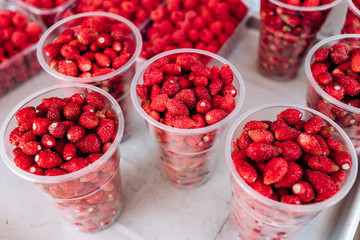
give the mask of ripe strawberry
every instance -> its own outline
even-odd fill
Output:
[[[32,165],[32,167],[31,165],[27,171],[33,174],[38,175],[44,175],[44,169],[41,168],[35,164]]]
[[[285,121],[286,122],[291,125],[295,125],[301,119],[303,115],[302,112],[296,109],[290,109],[290,108],[283,111],[279,114],[277,115],[277,119],[280,119]]]
[[[220,103],[220,109],[224,110],[229,113],[232,112],[235,108],[235,101],[234,97],[233,97],[230,95],[225,95],[222,99]]]
[[[193,109],[196,107],[197,103],[197,101],[195,93],[193,89],[182,89],[176,94],[174,98],[183,102],[188,109]]]
[[[105,106],[105,99],[103,95],[102,94],[95,91],[87,93],[87,94],[85,98],[86,104],[90,104],[98,110],[102,110]]]
[[[321,129],[323,125],[323,121],[321,117],[317,116],[313,116],[315,117],[312,117],[308,120],[307,120],[304,126],[304,131],[309,132],[307,133],[317,134]]]
[[[318,141],[312,134],[304,132],[299,135],[297,139],[297,142],[301,147],[304,151],[314,155],[321,155],[322,153],[321,147],[319,142]]]
[[[224,119],[228,114],[226,111],[219,109],[213,109],[206,113],[205,118],[206,123],[210,125],[214,124]]]
[[[95,58],[96,63],[101,67],[106,68],[110,67],[111,63],[111,62],[110,58],[106,55],[102,53],[98,52],[96,52],[94,56]]]
[[[338,43],[337,43],[332,46],[330,56],[332,62],[338,65],[339,64],[343,63],[349,60],[349,55],[348,48],[349,46],[342,42]]]
[[[45,134],[45,136],[44,134],[41,140],[41,143],[45,146],[50,148],[55,146],[56,142],[55,138],[49,134]]]
[[[33,121],[32,129],[34,134],[42,136],[42,135],[46,134],[48,130],[48,126],[52,123],[52,121],[46,118],[35,118]]]
[[[360,71],[360,55],[358,54],[356,54],[353,58],[352,56],[351,63],[351,70],[356,73],[359,73]]]
[[[315,79],[317,79],[318,78],[319,74],[326,72],[328,72],[328,66],[326,64],[322,63],[315,62],[311,64],[311,71],[314,78]]]
[[[298,196],[292,195],[285,195],[281,197],[280,202],[290,204],[300,205],[302,204],[301,200]]]
[[[44,174],[44,176],[55,176],[67,174],[66,173],[65,171],[58,168],[50,168],[52,169],[47,169]]]
[[[333,83],[333,78],[332,74],[331,74],[328,72],[322,72],[324,73],[320,73],[317,77],[316,81],[320,84],[325,86],[331,83],[332,81]]]
[[[13,129],[9,136],[9,141],[12,145],[17,146],[18,146],[21,138],[21,137],[25,134],[19,130],[19,127]]]
[[[160,112],[164,112],[166,109],[167,102],[169,99],[168,95],[164,93],[165,94],[160,94],[154,97],[150,104],[150,109],[153,110]]]
[[[217,78],[218,79],[213,80],[209,85],[209,90],[211,95],[213,96],[219,93],[223,90],[223,85],[224,87],[223,81],[221,81],[221,80]],[[224,96],[228,94],[223,94]],[[226,91],[223,92],[226,93]],[[229,91],[228,89],[227,91]]]
[[[322,153],[322,155],[327,156],[331,153],[330,152],[328,147],[324,139],[322,138],[318,135],[314,135],[314,136],[318,141],[320,145]]]
[[[279,158],[274,158],[269,161],[266,165],[265,170],[263,175],[264,179],[263,177],[264,184],[268,185],[278,182],[282,180],[286,174],[288,170],[288,165],[286,161],[282,158],[278,157]]]
[[[76,156],[76,148],[74,144],[70,143],[66,143],[63,149],[63,152],[62,156],[64,160],[68,161],[72,159]]]
[[[196,107],[196,111],[201,114],[205,114],[213,108],[210,102],[205,99],[203,99],[199,101],[198,102]]]
[[[56,58],[60,53],[60,51],[62,44],[58,43],[50,43],[45,46],[44,51],[46,56],[52,58]]]
[[[174,117],[173,116],[172,123],[175,128],[179,128],[188,129],[194,128],[195,124],[195,123],[189,116],[183,115],[179,115]]]
[[[325,62],[329,56],[330,52],[330,48],[320,48],[316,50],[314,54],[315,58],[315,61],[318,62]]]
[[[293,193],[299,197],[304,202],[308,202],[312,201],[315,197],[315,193],[313,188],[310,183],[304,181],[300,181],[293,185],[292,188]]]
[[[324,139],[330,138],[332,135],[335,129],[334,127],[330,126],[322,126],[322,127],[319,132],[318,135]]]
[[[237,94],[237,91],[234,85],[232,84],[227,84],[222,88],[221,92],[222,96],[228,95],[228,94],[233,96],[234,98]]]
[[[233,162],[236,170],[239,174],[244,180],[246,182],[250,184],[250,183],[254,183],[257,179],[258,178],[258,174],[256,170],[251,164],[247,162],[242,160],[238,160],[236,161],[234,160]],[[246,155],[246,152],[245,153]]]
[[[60,50],[60,52],[61,56],[65,59],[72,60],[72,61],[76,61],[80,54],[79,50],[75,47],[68,44],[63,44]]]
[[[281,127],[277,127],[274,132],[274,137],[275,135],[276,140],[281,141],[289,141],[296,140],[301,133],[301,132],[297,130],[294,128],[287,126],[283,126]]]
[[[220,71],[220,77],[222,81],[223,81],[225,85],[228,84],[232,84],[233,80],[233,72],[230,67],[229,65],[225,64],[223,64]]]
[[[252,141],[257,142],[262,141],[270,143],[272,143],[276,140],[275,139],[272,133],[269,131],[262,129],[254,129],[256,130],[252,130],[248,131],[248,135],[251,139]]]
[[[162,93],[164,93],[168,94],[168,96],[172,98],[173,97],[179,92],[180,87],[177,81],[178,81],[176,77],[172,76],[166,76],[162,86],[161,89]]]
[[[199,86],[194,89],[197,99],[200,100],[205,99],[209,101],[210,103],[211,101],[211,97],[210,93],[207,88],[206,88],[202,86]]]
[[[101,151],[101,142],[97,135],[95,134],[87,134],[89,135],[85,135],[81,140],[76,143],[75,144],[75,145],[80,152],[81,153],[97,153]]]
[[[259,129],[267,130],[269,127],[270,126],[266,123],[262,121],[253,120],[248,122],[247,122],[244,127],[244,131],[254,130]]]
[[[312,156],[307,162],[308,165],[310,169],[315,170],[316,170],[329,174],[335,172],[339,170],[339,166],[335,164],[332,160],[326,157],[322,156]]]
[[[192,70],[191,69],[191,66],[197,64],[201,64],[201,62],[195,57],[191,55],[187,54],[181,54],[176,57],[176,64],[180,66],[183,70],[188,71]]]
[[[333,180],[336,182],[342,182],[344,180],[345,174],[343,171],[340,170],[331,174],[330,175],[330,176],[332,179]]]
[[[78,157],[79,158],[74,158],[68,161],[67,161],[60,166],[60,168],[68,173],[76,172],[77,171],[83,168],[84,168],[89,165],[89,164],[86,159]]]
[[[249,184],[254,190],[266,197],[270,198],[273,194],[273,190],[271,186],[267,185],[265,185],[262,181],[258,180],[257,180],[254,182]]]
[[[84,183],[77,180],[74,180],[70,181],[60,182],[59,185],[61,189],[63,192],[63,198],[70,198],[79,195],[80,192],[84,186]],[[67,162],[68,163],[71,161]]]
[[[87,112],[80,114],[80,116],[78,122],[78,124],[86,129],[94,129],[98,126],[100,121],[98,117],[97,117],[95,113]]]
[[[329,198],[336,194],[339,190],[339,188],[337,184],[326,174],[318,171],[306,170],[304,174],[306,178],[311,184],[314,188],[317,194],[324,198],[325,199]]]
[[[50,134],[56,138],[63,138],[66,132],[66,128],[64,124],[62,122],[58,121],[54,121],[53,123],[49,125],[48,130]]]
[[[56,153],[48,149],[47,149],[39,152],[35,157],[35,162],[39,167],[44,168],[51,168],[56,167],[62,163],[63,161],[61,157]]]
[[[101,118],[99,125],[96,131],[97,131],[98,136],[99,136],[102,143],[105,143],[111,140],[111,138],[114,132],[114,129],[115,125],[113,120],[105,118]]]
[[[37,140],[37,136],[32,132],[34,131],[29,131],[25,133],[24,133],[19,140],[18,146],[21,148],[27,143],[32,141],[36,141]]]
[[[73,143],[77,142],[78,141],[83,138],[83,137],[86,133],[86,131],[83,127],[76,125],[72,127],[67,131],[67,135],[66,136],[69,141]]]
[[[344,88],[346,96],[347,95],[354,96],[358,94],[360,91],[360,84],[358,81],[351,77],[347,76],[338,76],[334,78],[335,82],[336,82],[341,86]]]
[[[65,105],[63,109],[63,115],[66,119],[74,121],[78,119],[80,117],[81,111],[81,106],[79,104],[73,103],[69,103]]]
[[[19,126],[19,130],[23,132],[23,131],[27,131],[31,129],[32,129],[32,124],[33,120],[37,117],[36,115],[35,108],[33,107],[27,107],[20,109],[15,115],[15,117]]]
[[[40,143],[35,141],[31,141],[27,143],[22,147],[23,154],[24,153],[28,155],[34,155],[38,153],[42,148]]]
[[[303,176],[303,171],[302,169],[297,163],[293,162],[288,162],[288,170],[284,177],[279,181],[273,184],[275,185],[272,185],[276,188],[289,188],[293,186],[293,184],[301,180]]]
[[[94,40],[95,41],[99,34],[98,33],[95,29],[91,28],[82,28],[79,32],[77,36],[78,41],[82,44],[87,45],[91,44]]]
[[[14,162],[16,166],[23,170],[27,171],[31,165],[32,166],[34,163],[34,158],[25,154],[17,154],[16,156],[15,154]]]
[[[282,142],[275,142],[274,145],[276,147],[281,148],[282,152],[283,153],[279,156],[285,159],[287,161],[295,161],[299,159],[302,155],[302,150],[301,148],[296,142],[292,141],[286,141]]]
[[[162,71],[157,69],[153,69],[147,68],[144,73],[144,77],[143,75],[144,80],[143,84],[146,86],[152,86],[152,85],[161,83],[164,79],[164,75]]]
[[[76,60],[75,58],[78,67],[81,72],[89,72],[92,68],[92,63],[89,58],[88,58],[84,56],[78,56]]]
[[[274,146],[269,143],[265,142],[254,142],[250,144],[249,144],[247,148],[246,149],[248,157],[252,160],[258,162],[271,159],[277,157],[282,153],[281,149]]]
[[[343,151],[338,151],[334,153],[333,158],[333,159],[340,168],[345,171],[350,170],[350,169],[352,165],[352,159],[350,155],[347,152]]]

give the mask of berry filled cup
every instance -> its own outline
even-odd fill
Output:
[[[282,80],[288,80],[295,77],[309,46],[311,45],[330,11],[330,10],[342,0],[280,0],[261,0],[261,8],[260,12],[262,23],[260,31],[259,54],[259,70],[267,77]]]
[[[151,136],[156,142],[159,155],[159,164],[164,175],[176,186],[185,188],[197,186],[205,182],[210,176],[213,170],[220,139],[227,125],[240,110],[245,96],[245,88],[242,78],[236,69],[226,60],[215,54],[201,50],[189,49],[167,51],[155,56],[146,62],[135,75],[131,88],[131,97],[136,109],[144,119]]]
[[[359,120],[360,112],[360,100],[359,96],[360,90],[360,59],[359,55],[360,47],[360,34],[345,34],[324,39],[313,47],[309,52],[305,61],[305,70],[307,78],[309,82],[307,90],[306,101],[308,106],[324,114],[337,123],[347,133],[353,144],[358,154],[360,151],[360,124]]]
[[[132,107],[129,90],[131,82],[136,70],[136,65],[135,61],[141,52],[142,40],[139,30],[128,20],[120,16],[114,14],[101,12],[90,12],[88,13],[78,14],[59,21],[46,31],[39,42],[39,47],[37,52],[39,61],[43,68],[62,83],[84,83],[96,86],[104,90],[114,97],[120,105],[123,111],[125,119],[125,127],[124,138],[128,137],[131,130],[131,119]]]
[[[120,159],[119,145],[123,134],[124,122],[121,109],[116,101],[108,93],[91,85],[79,84],[65,84],[49,87],[37,92],[26,98],[13,109],[5,120],[1,130],[1,156],[7,166],[18,176],[35,184],[51,201],[60,211],[61,215],[69,222],[83,232],[89,232],[101,230],[113,223],[120,215],[123,205],[122,189],[119,165]]]
[[[312,219],[323,210],[332,206],[344,198],[351,188],[357,175],[358,163],[354,148],[345,132],[335,123],[324,115],[312,109],[298,105],[276,104],[270,104],[257,107],[245,113],[233,124],[227,136],[225,146],[225,156],[231,175],[232,197],[231,201],[230,216],[231,229],[239,234],[240,239],[291,239]]]
[[[40,18],[47,27],[51,27],[54,23],[55,17],[59,12],[63,11],[69,7],[77,2],[77,0],[55,0],[57,1],[49,0],[45,1],[35,0],[16,0],[15,3],[17,5],[22,9],[36,17]]]
[[[360,11],[359,2],[356,0],[347,0],[348,3],[348,7],[346,15],[345,20],[343,27],[341,31],[342,34],[359,34],[360,32]]]

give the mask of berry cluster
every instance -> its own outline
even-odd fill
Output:
[[[15,156],[14,161],[17,167],[34,174],[48,176],[55,176],[75,172],[87,166],[97,160],[110,146],[115,136],[118,123],[112,112],[103,110],[105,106],[105,99],[99,92],[90,92],[84,97],[80,94],[75,94],[69,98],[59,98],[55,97],[43,99],[41,104],[36,107],[30,106],[20,109],[15,115],[18,126],[11,133],[9,137],[10,143],[16,147],[13,151]]]
[[[68,17],[78,13],[101,11],[117,14],[126,18],[131,21],[138,27],[150,16],[150,12],[156,8],[163,1],[159,0],[110,0],[106,1],[92,0],[81,0],[78,4],[71,9],[67,9],[62,15],[62,18]]]
[[[345,171],[349,171],[352,165],[352,161],[351,157],[347,152],[343,151],[342,145],[336,140],[331,137],[334,131],[333,127],[324,125],[322,118],[318,116],[314,116],[306,120],[302,120],[303,113],[296,109],[289,108],[277,115],[277,120],[273,121],[249,121],[244,127],[240,137],[233,141],[232,161],[238,173],[243,179],[247,183],[255,190],[265,196],[274,200],[290,204],[306,204],[318,202],[325,200],[335,195],[339,190],[338,183],[343,181],[345,175]]]
[[[358,40],[354,39],[352,40],[339,42],[327,47],[322,47],[317,50],[314,55],[314,61],[311,65],[311,71],[314,79],[325,92],[340,102],[356,108],[360,108],[360,75],[360,44]],[[349,134],[350,138],[358,139],[358,132],[353,128],[357,128],[360,119],[360,115],[357,113],[350,112],[335,104],[335,105],[327,101],[322,97],[310,86],[307,95],[307,102],[308,106],[317,110],[323,113],[340,125]],[[354,143],[355,147],[359,144]]]
[[[356,9],[354,9],[350,6],[348,6],[348,8],[345,20],[344,25],[341,31],[342,34],[359,34],[360,32],[360,16],[354,11],[360,11],[360,1],[356,0],[354,0],[352,1]]]
[[[40,9],[51,9],[61,5],[65,3],[68,0],[45,0],[47,1],[41,0],[21,0],[21,1],[33,6]]]
[[[16,87],[16,85],[24,82],[36,74],[41,68],[38,63],[35,50],[31,50],[27,49],[38,41],[43,30],[39,24],[30,20],[27,16],[20,12],[7,9],[0,10],[0,82],[1,86],[0,91],[0,97],[5,93]]]
[[[161,52],[173,49],[182,48],[193,48],[205,50],[216,53],[234,31],[237,26],[242,20],[248,12],[248,8],[242,1],[226,0],[197,1],[193,0],[168,0],[165,6],[161,5],[155,10],[150,15],[152,22],[146,32],[146,38],[143,45],[142,57],[147,59]]]
[[[320,29],[328,14],[330,9],[319,11],[300,11],[290,10],[276,5],[267,0],[262,0],[261,5],[261,10],[260,14],[263,25],[260,38],[259,62],[261,69],[266,76],[277,77],[284,77],[290,79],[296,75],[298,69],[301,64],[302,59],[308,48],[315,38],[316,34]],[[295,6],[308,7],[313,7],[328,4],[334,0],[282,0],[284,3]]]
[[[104,21],[99,21],[88,18],[81,23],[80,28],[76,36],[73,29],[65,29],[55,41],[49,44],[44,47],[45,56],[52,58],[49,62],[49,66],[60,73],[68,76],[84,78],[95,77],[110,73],[123,66],[133,56],[135,49],[135,42],[128,36],[131,30],[124,23],[118,23],[110,24]]]

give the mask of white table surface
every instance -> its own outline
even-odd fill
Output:
[[[125,204],[122,214],[112,226],[100,232],[94,233],[82,233],[78,232],[62,219],[55,208],[48,201],[32,184],[15,175],[0,160],[0,239],[33,240],[51,239],[55,240],[102,239],[110,239],[185,240],[189,239],[202,240],[215,239],[229,214],[229,205],[231,193],[229,178],[229,172],[225,163],[223,147],[218,155],[215,170],[208,182],[197,188],[184,190],[174,187],[162,177],[156,162],[157,157],[154,145],[145,127],[143,120],[134,111],[134,125],[132,136],[120,146],[122,153],[120,162],[125,200]],[[272,102],[295,103],[305,105],[305,97],[307,82],[302,66],[297,78],[291,81],[279,82],[271,80],[259,74],[257,67],[258,31],[247,29],[242,38],[228,58],[239,71],[245,81],[246,91],[245,101],[240,113],[241,114],[253,107]],[[334,232],[339,216],[341,204],[327,210],[315,218],[299,235],[296,239],[312,239],[316,240],[329,239],[337,239],[336,234],[342,226]],[[42,88],[55,84],[55,80],[43,71],[30,81],[20,86],[0,99],[0,123],[2,124],[8,112],[26,96]],[[353,221],[359,221],[355,216]]]

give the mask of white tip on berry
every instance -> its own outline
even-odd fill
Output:
[[[37,149],[40,151],[42,149],[41,146],[42,145],[38,145]]]
[[[36,130],[36,124],[34,122],[32,126],[33,130]]]
[[[206,103],[205,102],[201,102],[200,105],[201,107],[205,107]]]
[[[333,87],[335,88],[334,89],[338,91],[339,89],[340,91],[341,87],[337,85]]]
[[[32,173],[34,173],[36,171],[35,167],[32,167],[28,170]]]
[[[299,193],[301,189],[301,188],[299,184],[294,184],[292,188],[293,192],[295,193]]]
[[[350,169],[350,165],[347,163],[346,163],[342,165],[342,169],[345,170],[349,170]]]
[[[68,134],[67,135],[68,140],[71,140],[71,136],[72,135]]]
[[[37,162],[39,161],[39,155],[36,155],[34,159],[36,163]]]
[[[49,146],[52,146],[53,144],[53,142],[49,140],[50,141],[48,141],[45,143]]]
[[[57,122],[53,123],[52,123],[50,127],[52,128],[56,128],[58,124]]]
[[[71,160],[71,158],[73,157],[69,156],[65,159],[67,160]]]
[[[88,212],[90,213],[94,211],[94,208],[90,207],[89,209],[88,207]]]
[[[102,37],[100,38],[98,38],[98,42],[100,43],[104,43],[105,41],[106,40]]]
[[[65,63],[72,63],[74,61],[69,60],[65,60]]]

